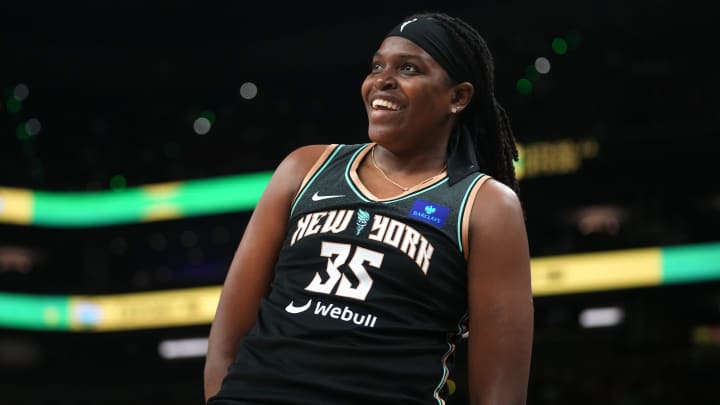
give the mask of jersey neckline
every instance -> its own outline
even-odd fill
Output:
[[[361,163],[372,149],[375,143],[371,142],[363,145],[350,159],[345,170],[347,182],[356,194],[361,198],[367,201],[384,202],[384,203],[397,201],[412,197],[425,191],[436,187],[449,179],[447,170],[431,181],[413,186],[406,191],[387,198],[381,198],[373,194],[364,184],[360,178],[358,173],[358,169]]]

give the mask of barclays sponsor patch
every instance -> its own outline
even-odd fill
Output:
[[[417,199],[411,208],[407,216],[411,218],[416,218],[439,228],[443,226],[451,208],[445,206],[420,199]]]

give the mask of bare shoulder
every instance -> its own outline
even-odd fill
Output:
[[[327,153],[331,145],[305,145],[297,148],[289,153],[281,162],[276,169],[272,179],[276,182],[283,184],[286,189],[292,193],[299,188],[305,176],[322,156]]]
[[[491,230],[496,227],[501,227],[517,221],[524,222],[524,217],[520,199],[513,189],[502,183],[496,180],[491,178],[480,187],[473,204],[471,227],[478,227],[477,231],[484,230]]]
[[[469,256],[467,266],[468,280],[469,334],[468,345],[468,375],[471,396],[475,398],[475,403],[525,404],[533,337],[534,317],[529,251],[524,218],[519,198],[511,188],[496,180],[490,179],[480,186],[476,194],[471,215]]]
[[[317,161],[330,146],[331,145],[306,145],[297,148],[289,153],[283,160],[277,168],[287,170],[299,175],[304,175]]]

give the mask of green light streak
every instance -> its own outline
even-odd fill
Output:
[[[182,214],[190,216],[238,211],[249,211],[254,209],[270,179],[272,172],[260,172],[246,175],[202,180],[185,183],[181,189],[182,194],[176,196],[173,201],[182,207]]]
[[[711,243],[681,246],[662,248],[662,274],[663,284],[672,284],[707,280],[720,279],[720,243],[715,242]]]
[[[273,172],[259,172],[250,174],[182,182],[175,185],[159,185],[99,192],[33,192],[33,207],[30,225],[54,227],[86,227],[101,226],[223,213],[252,210],[259,199]]]
[[[43,330],[70,330],[69,302],[70,298],[67,296],[45,296],[26,294],[22,294],[0,293],[0,326],[9,328]]]
[[[70,320],[72,311],[78,312],[78,306],[72,307],[71,302],[75,300],[110,299],[110,296],[56,296],[4,293],[0,293],[0,327],[6,328],[42,330],[59,330],[72,331]],[[720,242],[667,247],[660,248],[662,259],[661,264],[662,280],[660,284],[655,281],[648,281],[642,286],[649,287],[672,284],[720,280]],[[123,305],[130,306],[142,303],[144,293],[140,293],[137,298],[132,298],[133,302],[124,302]],[[629,251],[606,252],[612,255],[606,258],[609,266],[613,260],[612,253],[617,253],[617,261]],[[587,291],[606,291],[614,288],[607,287],[607,283],[602,283]],[[187,288],[173,291],[191,297],[196,288]],[[572,261],[577,261],[579,255],[572,255],[573,259],[561,256],[554,257],[546,257],[542,259],[558,259]],[[124,326],[120,325],[118,329],[133,329],[137,327],[128,324]],[[187,325],[197,324],[196,320],[189,319]],[[567,271],[575,271],[569,263]],[[159,313],[155,319],[164,319]],[[218,294],[222,286],[217,286]]]

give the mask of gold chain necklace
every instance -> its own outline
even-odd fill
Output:
[[[423,180],[420,182],[410,187],[406,187],[401,185],[389,178],[386,174],[378,165],[376,161],[374,153],[376,145],[373,145],[371,152],[371,157],[373,165],[381,174],[384,178],[386,180],[400,189],[404,192],[406,192],[410,189],[430,181],[445,171],[447,167],[447,164],[444,165],[440,172]]]

